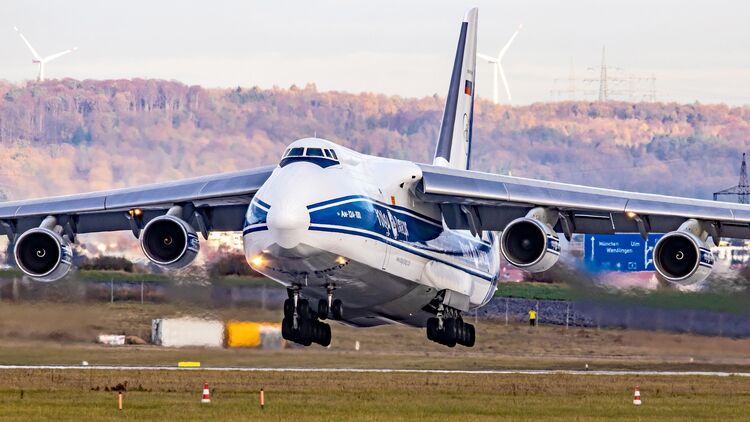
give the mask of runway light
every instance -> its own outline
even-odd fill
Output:
[[[264,262],[263,256],[260,254],[259,254],[251,258],[250,262],[253,266],[258,267],[259,267],[263,266]]]
[[[336,262],[340,265],[346,265],[348,262],[346,258],[340,256],[336,258]]]
[[[627,213],[626,211],[626,216],[631,219],[635,219],[633,218],[637,217],[637,213],[636,213],[632,211],[628,211]]]

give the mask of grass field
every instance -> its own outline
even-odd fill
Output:
[[[746,420],[750,414],[750,384],[746,378],[635,376],[509,375],[453,374],[257,373],[186,371],[25,370],[0,371],[0,419],[7,421],[23,421],[47,419],[66,420],[117,420],[121,419],[184,420],[246,420],[250,419],[295,420],[535,420],[642,420],[681,421],[697,419],[726,420]],[[208,382],[212,390],[212,404],[200,404],[203,382]],[[116,409],[117,393],[111,390],[119,385],[125,387],[123,412]],[[632,405],[633,387],[640,384],[644,405],[637,407]],[[257,393],[262,387],[266,394],[266,409],[260,410]]]

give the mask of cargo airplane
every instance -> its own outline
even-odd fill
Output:
[[[282,337],[304,345],[330,345],[331,331],[326,318],[352,326],[365,327],[392,323],[425,328],[428,339],[453,348],[457,344],[469,347],[475,344],[475,329],[461,315],[488,303],[496,290],[500,254],[512,265],[533,273],[548,270],[557,262],[561,252],[559,235],[569,238],[575,233],[666,233],[655,246],[654,258],[657,276],[670,282],[688,285],[702,281],[714,266],[708,243],[721,237],[750,238],[750,206],[612,190],[470,171],[473,112],[476,88],[477,9],[470,9],[462,22],[433,164],[423,164],[362,154],[327,140],[307,137],[290,143],[277,165],[132,188],[4,203],[0,204],[0,224],[13,245],[16,263],[29,278],[49,282],[63,278],[72,267],[70,245],[80,234],[130,229],[149,260],[168,269],[189,265],[199,251],[199,233],[205,240],[211,231],[242,231],[247,262],[254,269],[285,286],[289,295],[283,306]]]

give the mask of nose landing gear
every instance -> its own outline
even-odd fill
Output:
[[[319,321],[319,314],[311,309],[308,300],[299,298],[299,288],[294,288],[290,290],[289,298],[284,301],[284,317],[282,321],[282,337],[287,340],[307,346],[316,343],[326,348],[331,342],[331,329],[329,325]]]

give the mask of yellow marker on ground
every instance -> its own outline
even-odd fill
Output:
[[[199,367],[201,366],[200,362],[182,361],[180,362],[178,362],[178,367]]]

